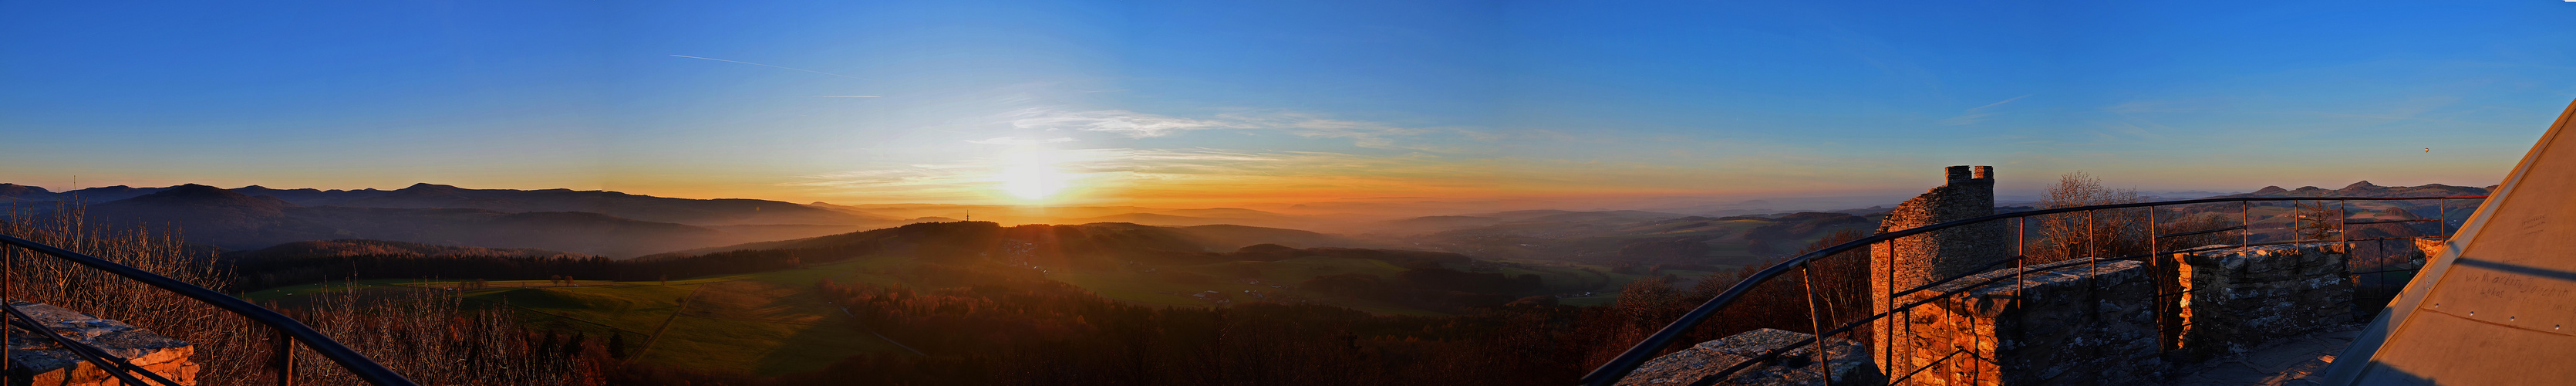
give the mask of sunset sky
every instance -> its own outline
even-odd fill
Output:
[[[2576,1],[2242,3],[2230,2],[1735,2],[1625,3],[1556,1],[994,2],[944,0],[793,2],[410,1],[262,2],[0,2],[0,182],[49,187],[199,183],[228,187],[398,188],[422,181],[476,188],[575,188],[694,198],[746,197],[794,201],[1203,206],[1401,196],[1464,200],[1535,199],[1584,203],[1662,196],[1757,197],[1910,194],[1937,184],[1941,165],[1997,165],[2006,194],[2034,192],[2055,175],[2078,169],[2135,189],[2246,191],[2266,185],[2494,185],[2576,94]]]

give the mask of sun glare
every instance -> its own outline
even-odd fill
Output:
[[[1059,170],[1060,161],[1053,151],[1037,149],[1021,149],[1005,156],[1003,167],[994,177],[994,181],[999,183],[1002,191],[1023,200],[1035,201],[1047,199],[1061,193],[1069,184],[1072,176]]]

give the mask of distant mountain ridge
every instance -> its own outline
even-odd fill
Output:
[[[131,198],[88,205],[82,216],[93,225],[116,227],[138,226],[156,230],[178,230],[186,240],[237,250],[256,249],[294,241],[345,239],[366,239],[503,248],[538,248],[599,255],[624,256],[767,239],[777,236],[729,233],[692,225],[637,220],[590,212],[508,212],[468,208],[372,208],[333,206],[303,206],[272,196],[253,196],[205,185],[186,184]]]
[[[401,208],[471,208],[510,212],[592,212],[639,220],[701,225],[802,224],[828,225],[883,224],[895,219],[864,216],[780,201],[745,199],[686,199],[636,195],[606,190],[580,191],[565,189],[526,190],[496,189],[469,189],[448,185],[421,183],[393,191],[286,191],[303,197],[302,201],[286,197],[289,201],[310,205]]]
[[[2379,186],[2365,180],[2353,183],[2339,189],[2326,189],[2314,186],[2305,186],[2295,189],[2285,189],[2278,186],[2267,186],[2253,192],[2212,197],[2211,198],[2275,197],[2423,197],[2446,196],[2485,196],[2497,186],[2489,186],[2485,188],[2434,184],[2407,187],[2403,186],[2397,187]]]
[[[67,201],[76,197],[85,202],[100,202],[120,200],[160,191],[168,188],[136,188],[122,185],[87,188],[63,192],[52,192],[45,188],[23,185],[0,183],[0,203],[35,201]]]
[[[591,255],[531,248],[489,248],[361,239],[339,239],[290,242],[256,250],[227,253],[226,257],[247,260],[329,257],[370,256],[402,256],[425,257],[460,256],[527,257],[550,257],[587,258]]]
[[[270,197],[293,205],[313,207],[328,206],[425,209],[438,208],[465,208],[509,212],[591,212],[638,220],[708,226],[731,225],[775,225],[779,224],[892,226],[903,223],[902,219],[849,210],[837,210],[779,201],[748,199],[693,199],[658,197],[601,190],[579,191],[568,189],[523,190],[503,189],[469,189],[448,185],[420,183],[397,190],[360,189],[356,190],[278,189],[255,185],[225,190],[253,197]],[[118,186],[81,189],[69,192],[52,192],[40,187],[0,183],[0,202],[68,201],[77,196],[82,202],[97,203],[130,199],[167,190],[175,187],[145,188]]]
[[[1149,250],[1180,253],[1226,252],[1253,245],[1274,244],[1305,248],[1362,246],[1355,241],[1309,231],[1234,225],[1207,225],[1174,227],[1111,222],[1070,225],[1035,224],[1003,227],[991,222],[977,221],[917,223],[899,227],[791,240],[759,242],[680,251],[646,257],[712,253],[739,250],[803,249],[842,247],[898,235],[937,230],[948,232],[963,229],[1014,229],[1019,231],[1053,233],[1047,237],[1021,236],[1069,245],[1063,251],[1095,251],[1118,250],[1130,252]]]

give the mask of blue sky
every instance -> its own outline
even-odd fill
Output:
[[[2576,92],[2576,3],[2558,1],[2233,3],[2121,2],[1622,3],[1560,2],[763,2],[373,2],[104,4],[0,1],[0,181],[59,188],[116,184],[389,188],[430,181],[471,187],[608,189],[665,196],[876,202],[1241,203],[1389,196],[1610,202],[1629,197],[1905,194],[1936,184],[1941,165],[1998,165],[2007,191],[2031,191],[2061,172],[2085,170],[2113,184],[2149,190],[2248,190],[2265,185],[2494,184]],[[1008,195],[1013,182],[1046,188]]]

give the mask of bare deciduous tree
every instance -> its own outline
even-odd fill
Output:
[[[363,292],[350,287],[333,295],[314,295],[310,307],[281,311],[423,385],[493,384],[596,384],[603,364],[584,356],[530,351],[528,334],[506,310],[464,308],[459,295],[430,288]],[[202,385],[274,384],[275,330],[208,304],[160,288],[20,248],[0,246],[0,257],[6,257],[10,274],[4,278],[10,300],[45,303],[117,320],[192,344]],[[175,229],[103,228],[84,223],[80,205],[61,205],[38,214],[12,208],[0,222],[0,233],[104,259],[224,293],[236,274],[203,247],[187,245]],[[306,348],[297,358],[297,379],[304,384],[363,384],[358,379]],[[362,300],[360,292],[376,293]]]
[[[2158,239],[2154,235],[2216,229],[2231,225],[2224,215],[2216,213],[2189,214],[2179,208],[2123,208],[2040,216],[2031,220],[2035,238],[2030,248],[2033,263],[2049,262],[2088,257],[2114,258],[2146,253],[2190,248],[2232,241],[2223,232]],[[2081,171],[2063,174],[2058,183],[2050,187],[2039,204],[2042,209],[2138,203],[2148,201],[2132,189],[2106,188],[2099,179]]]

